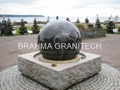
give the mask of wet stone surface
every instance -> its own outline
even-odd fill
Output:
[[[40,47],[40,51],[43,55],[43,57],[48,59],[55,60],[67,60],[75,58],[78,54],[81,47],[81,36],[80,32],[76,26],[72,23],[67,21],[63,21],[58,20],[50,22],[43,27],[40,31],[38,38],[38,43]]]

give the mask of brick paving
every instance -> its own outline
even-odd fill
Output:
[[[20,36],[12,36],[2,37],[1,35],[0,40],[0,70],[1,70],[12,65],[17,63],[17,55],[18,55],[29,52],[36,51],[39,49],[18,49],[18,43],[36,43],[37,41],[37,35],[22,35]],[[120,67],[120,54],[119,56],[120,52],[120,35],[111,34],[107,34],[107,35],[108,36],[94,39],[87,39],[83,40],[83,42],[90,43],[101,43],[102,47],[101,49],[83,49],[82,51],[90,52],[93,53],[102,55],[102,60],[110,63],[115,66],[116,66]]]

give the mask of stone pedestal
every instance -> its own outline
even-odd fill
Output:
[[[72,85],[77,83],[91,76],[100,72],[101,68],[101,56],[99,55],[92,54],[84,52],[80,52],[82,53],[87,56],[86,57],[85,59],[81,59],[75,62],[67,63],[62,63],[55,65],[57,66],[52,66],[51,63],[44,62],[40,60],[38,60],[34,58],[35,56],[38,52],[34,52],[32,53],[24,54],[19,56],[18,59],[18,68],[23,74],[24,75],[32,79],[45,85],[46,86],[55,90],[63,90],[71,86]]]

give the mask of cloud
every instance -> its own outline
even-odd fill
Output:
[[[55,15],[62,16],[86,16],[84,17],[89,16],[96,16],[96,14],[99,14],[101,16],[110,16],[110,14],[117,15],[119,15],[120,17],[119,11],[120,13],[120,1],[118,0],[0,0],[0,13],[3,14],[40,14],[48,16],[57,16]]]
[[[0,4],[14,4],[12,3],[19,4],[26,4],[33,3],[35,1],[33,0],[0,0]]]

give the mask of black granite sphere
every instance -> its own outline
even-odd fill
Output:
[[[48,23],[40,30],[38,38],[38,43],[40,51],[42,54],[44,58],[51,60],[57,60],[55,61],[64,60],[69,60],[75,58],[78,54],[81,48],[81,36],[80,32],[76,26],[72,23],[67,21],[63,21],[57,20],[55,21],[53,21]]]

